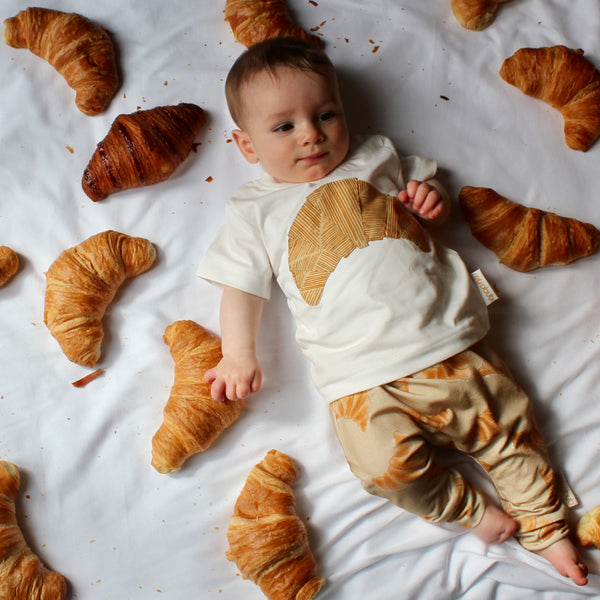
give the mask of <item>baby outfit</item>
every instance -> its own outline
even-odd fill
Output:
[[[225,223],[203,257],[197,273],[205,279],[269,299],[273,276],[283,291],[297,325],[296,339],[311,365],[313,382],[330,405],[337,432],[351,467],[368,491],[384,496],[431,521],[455,521],[470,527],[478,523],[483,513],[483,498],[457,472],[446,470],[443,480],[429,453],[430,444],[449,444],[473,455],[494,476],[507,481],[498,487],[501,497],[505,490],[508,513],[516,502],[515,515],[536,515],[534,524],[525,526],[534,545],[549,544],[548,523],[557,523],[556,506],[546,511],[549,498],[538,490],[537,474],[543,473],[543,487],[554,497],[552,474],[539,433],[530,418],[529,402],[510,377],[499,367],[487,374],[491,362],[479,357],[465,369],[470,373],[459,385],[454,369],[448,378],[444,366],[435,386],[430,385],[430,368],[470,348],[484,337],[489,328],[487,308],[460,256],[452,250],[435,243],[425,228],[399,202],[396,195],[411,180],[427,180],[434,176],[438,165],[421,157],[399,157],[390,140],[382,136],[354,137],[347,159],[324,179],[305,183],[279,183],[267,174],[242,186],[227,203]],[[512,468],[504,458],[494,465],[493,455],[506,445],[505,427],[509,437],[517,436]],[[515,501],[511,479],[524,480],[537,479],[529,498]],[[360,406],[366,420],[357,423],[346,409]],[[520,461],[522,452],[536,459]],[[554,529],[564,536],[564,522]],[[419,450],[413,457],[412,444],[418,442]],[[483,398],[482,402],[469,401],[472,395]],[[442,413],[449,421],[438,421],[437,413]]]
[[[519,529],[515,535],[522,546],[531,551],[540,550],[568,535],[567,510],[557,492],[552,469],[542,436],[535,423],[529,398],[517,385],[505,366],[483,341],[449,359],[410,376],[331,402],[330,409],[336,430],[351,468],[367,491],[383,497],[431,522],[456,522],[469,528],[480,523],[486,503],[481,491],[474,487],[457,469],[438,464],[437,453],[447,447],[467,453],[482,466],[496,486],[504,511],[519,521]]]

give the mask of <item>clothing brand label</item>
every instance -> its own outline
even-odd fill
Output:
[[[578,506],[579,502],[575,494],[569,484],[564,474],[560,470],[556,474],[560,492],[561,492],[564,501],[569,508],[574,508]]]
[[[477,285],[480,292],[485,301],[488,306],[499,298],[492,287],[487,280],[480,269],[479,269],[471,273],[471,275]]]

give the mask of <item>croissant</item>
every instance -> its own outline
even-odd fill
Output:
[[[258,585],[269,600],[309,600],[317,594],[324,582],[324,578],[315,576],[316,561],[309,547],[306,528],[295,512],[295,498],[291,487],[297,476],[295,465],[290,457],[276,450],[270,450],[261,463],[253,467],[237,500],[227,533],[230,548],[227,552],[228,559],[235,561],[245,579],[249,579]]]
[[[19,266],[18,255],[10,248],[6,246],[0,246],[0,288],[17,272]]]
[[[20,477],[18,467],[11,463],[0,460],[0,598],[8,600],[62,600],[66,597],[67,586],[63,576],[46,568],[27,545],[19,526],[16,517],[15,501],[20,487]]]
[[[600,232],[593,225],[533,208],[528,208],[504,198],[490,188],[467,187],[462,188],[459,194],[459,202],[472,232],[477,240],[496,254],[502,263],[518,271],[528,271],[541,267],[553,265],[564,265],[593,253],[596,249],[600,240]]]
[[[94,201],[100,201],[113,192],[162,182],[169,178],[180,163],[185,160],[194,146],[194,139],[207,120],[205,112],[195,104],[181,103],[175,106],[164,106],[117,116],[104,139],[100,141],[83,174],[82,185],[84,192]]]
[[[236,41],[248,47],[258,42],[274,37],[293,37],[314,42],[318,47],[323,46],[320,38],[309,33],[295,24],[286,4],[285,0],[227,0],[225,8],[225,20],[229,23]]]
[[[567,145],[574,150],[587,151],[600,136],[600,73],[593,64],[583,57],[583,49],[573,50],[560,45],[551,47],[533,48],[522,48],[504,61],[500,70],[501,77],[508,83],[517,87],[525,94],[544,101],[561,113],[564,120],[564,134]]]
[[[119,83],[113,44],[105,29],[78,14],[66,13],[56,10],[30,7],[20,12],[15,16],[4,21],[4,39],[8,45],[18,48],[27,48],[34,54],[46,60],[64,77],[70,87],[76,91],[76,105],[85,115],[95,115],[103,112],[116,92]]]
[[[451,0],[451,7],[454,15],[461,26],[470,30],[480,31],[488,27],[493,21],[500,4],[508,0]]]
[[[582,517],[579,521],[576,527],[576,535],[577,539],[582,546],[587,546],[594,545],[598,548],[600,548],[600,506],[597,506]]]
[[[69,360],[84,366],[94,366],[100,357],[103,334],[102,319],[105,311],[119,287],[125,280],[148,270],[155,260],[156,250],[147,239],[133,237],[110,230],[92,236],[76,246],[62,252],[50,267],[46,275],[47,282],[45,300],[44,321]]]
[[[164,409],[164,421],[152,438],[152,465],[161,473],[176,472],[190,456],[205,450],[218,438],[223,431],[237,420],[243,407],[243,401],[231,401],[217,402],[211,398],[210,387],[204,380],[205,372],[216,365],[222,357],[220,340],[194,321],[188,320],[180,320],[167,327],[163,339],[169,345],[171,354],[175,362],[174,384],[171,389],[170,396]]]

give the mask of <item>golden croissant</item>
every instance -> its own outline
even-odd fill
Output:
[[[47,281],[45,299],[44,321],[69,360],[84,366],[93,367],[100,357],[103,334],[102,317],[120,285],[127,279],[145,272],[154,262],[157,253],[154,247],[147,239],[133,237],[113,231],[105,231],[89,238],[78,245],[62,252],[50,267],[46,275]]]
[[[561,113],[564,120],[564,134],[567,145],[574,150],[587,151],[600,136],[600,72],[583,55],[583,49],[573,50],[560,45],[551,47],[533,48],[522,48],[504,61],[499,73],[504,80],[520,89],[525,94],[544,101]]]
[[[64,77],[70,87],[76,91],[76,105],[85,115],[95,115],[103,112],[116,92],[119,83],[113,44],[106,30],[83,16],[75,13],[66,13],[56,10],[31,7],[4,21],[4,38],[6,43],[12,47],[29,49],[32,53],[46,60]]]
[[[248,47],[258,42],[274,37],[293,37],[314,42],[318,46],[322,45],[320,38],[309,33],[295,24],[290,14],[285,0],[227,0],[225,7],[225,19],[230,25],[235,40]]]
[[[500,4],[508,0],[451,0],[451,7],[454,15],[460,25],[470,30],[480,31],[488,27],[493,21]]]
[[[0,288],[17,272],[19,264],[18,255],[10,248],[6,246],[0,246]]]
[[[194,321],[184,320],[175,322],[165,329],[164,342],[169,345],[171,354],[175,364],[174,382],[164,412],[163,423],[152,438],[152,465],[161,473],[177,471],[190,456],[205,450],[217,439],[224,430],[237,420],[244,405],[243,401],[231,401],[217,402],[211,398],[210,387],[204,380],[205,372],[216,365],[222,357],[220,340]]]
[[[83,174],[82,185],[84,192],[94,201],[99,201],[114,192],[162,182],[169,178],[180,163],[184,161],[194,147],[194,140],[207,119],[206,114],[197,104],[181,103],[173,106],[164,106],[117,116],[104,139],[100,141]]]
[[[597,506],[582,517],[579,521],[576,527],[576,536],[579,543],[584,547],[594,545],[598,548],[600,548],[600,506]]]
[[[295,512],[295,498],[292,487],[297,475],[293,459],[281,452],[271,449],[260,463],[253,467],[237,500],[227,533],[230,548],[227,552],[228,560],[234,560],[245,579],[249,579],[258,585],[269,600],[309,600],[316,595],[324,583],[324,579],[315,575],[316,562],[309,546],[306,528]]]
[[[502,197],[490,188],[472,187],[462,187],[459,196],[459,202],[474,237],[497,255],[502,263],[518,271],[528,271],[541,267],[553,265],[564,265],[593,253],[596,249],[600,240],[600,232],[593,225],[570,218],[559,216],[554,213],[527,207]]]
[[[0,461],[0,597],[4,600],[62,600],[66,597],[67,586],[63,576],[46,568],[27,545],[17,521],[15,503],[20,487],[20,477],[18,467],[10,462]]]

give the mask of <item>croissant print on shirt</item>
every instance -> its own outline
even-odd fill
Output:
[[[304,300],[311,306],[317,305],[321,298],[326,281],[342,259],[349,256],[354,250],[367,247],[369,242],[386,238],[407,239],[424,252],[429,251],[429,243],[426,233],[416,219],[399,205],[397,198],[380,192],[370,184],[354,177],[325,184],[310,194],[294,220],[288,235],[288,255],[289,267],[295,282]]]

